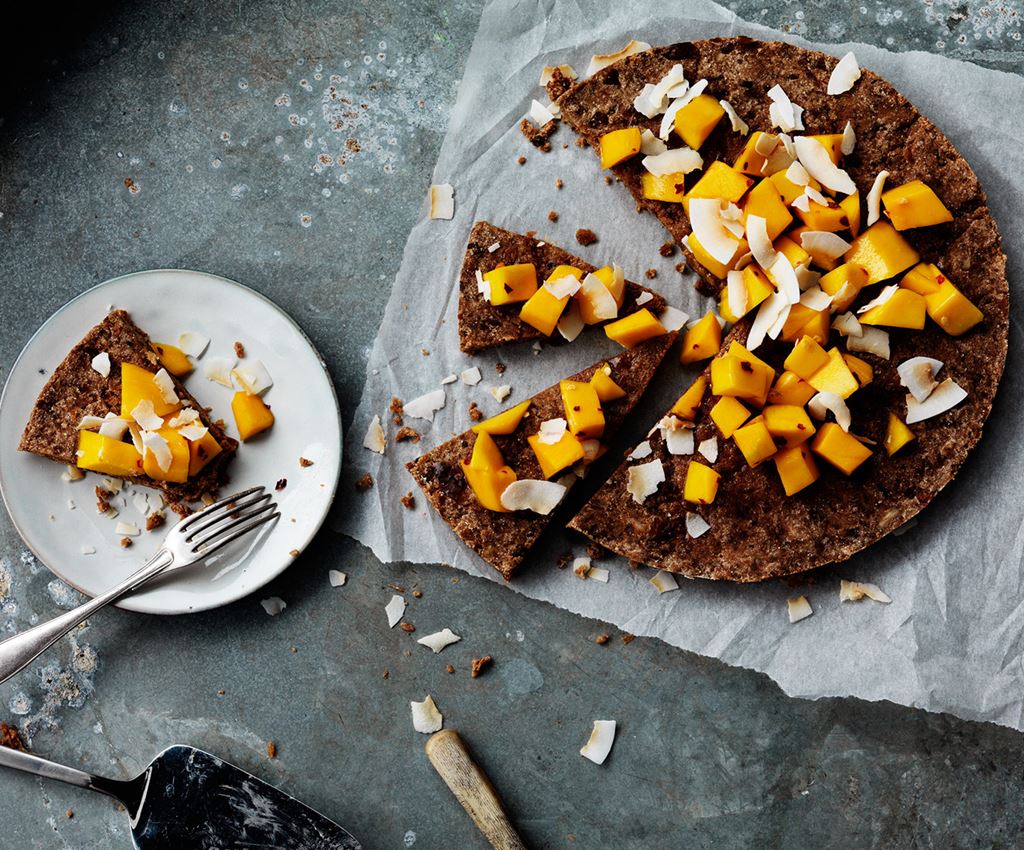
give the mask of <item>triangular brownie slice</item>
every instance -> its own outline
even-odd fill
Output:
[[[546,527],[552,522],[552,515],[542,515],[524,510],[501,512],[485,508],[470,485],[461,465],[473,456],[478,434],[471,429],[435,448],[407,466],[435,509],[460,539],[508,580]],[[602,361],[568,378],[569,382],[589,382],[599,370],[622,391],[621,397],[600,403],[604,419],[602,444],[622,425],[641,397],[676,337],[672,331],[648,340],[606,361]],[[526,413],[511,433],[491,435],[505,463],[515,474],[518,481],[555,478],[571,470],[571,465],[545,475],[529,438],[536,440],[543,423],[565,419],[567,414],[563,400],[562,382],[542,391],[531,398]],[[561,435],[563,440],[573,439],[570,430]]]
[[[129,364],[155,374],[163,367],[148,335],[138,327],[125,310],[114,310],[84,336],[55,370],[40,393],[21,438],[19,449],[74,466],[78,461],[80,425],[86,417],[104,418],[109,414],[120,417],[122,397],[121,364]],[[169,376],[182,407],[197,410],[198,419],[221,450],[183,483],[158,481],[143,473],[130,476],[132,482],[162,490],[172,508],[181,511],[189,503],[214,494],[226,480],[225,470],[237,447],[237,442],[226,435],[177,378]],[[109,369],[106,375],[93,366],[94,358],[104,354],[109,358]]]
[[[558,342],[564,341],[558,330],[548,335],[520,318],[523,302],[494,306],[480,291],[477,273],[484,274],[503,265],[533,264],[536,271],[536,280],[539,285],[559,266],[572,266],[587,274],[597,271],[597,267],[558,247],[532,237],[505,230],[482,220],[476,223],[471,231],[460,275],[458,318],[460,349],[470,354],[509,343],[549,338]],[[659,294],[627,280],[616,319],[634,312],[641,304],[657,315],[665,308],[665,301]]]

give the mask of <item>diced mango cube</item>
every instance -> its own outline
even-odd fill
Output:
[[[681,348],[680,363],[685,365],[707,359],[713,356],[718,352],[721,342],[721,326],[713,312],[708,312],[705,316],[686,332]]]
[[[688,210],[688,201],[693,198],[716,198],[734,203],[738,202],[754,182],[751,178],[731,168],[725,163],[719,160],[714,160],[708,167],[700,178],[685,196],[684,207]]]
[[[516,431],[531,404],[531,400],[527,400],[508,409],[473,426],[471,430],[477,433],[486,433],[492,435],[507,435]]]
[[[856,192],[844,198],[839,202],[839,206],[846,212],[849,223],[849,230],[854,238],[860,233],[861,215],[861,205],[859,192]]]
[[[768,396],[768,401],[775,405],[791,405],[804,406],[817,392],[813,387],[793,372],[785,371],[777,379]]]
[[[740,360],[751,367],[756,374],[760,376],[762,384],[762,391],[757,397],[750,400],[760,407],[765,403],[767,396],[775,377],[775,370],[764,361],[754,355],[741,344],[734,339],[730,344],[727,354]]]
[[[712,393],[715,395],[754,400],[760,399],[764,387],[762,374],[748,362],[727,354],[714,360],[711,365]]]
[[[609,132],[602,135],[599,141],[601,168],[610,168],[639,153],[641,146],[641,129],[637,127],[630,127]]]
[[[142,474],[143,470],[142,457],[132,443],[125,442],[89,430],[79,430],[78,435],[78,444],[76,456],[76,465],[80,468],[118,477],[129,477]]]
[[[825,271],[831,271],[839,264],[839,260],[822,251],[803,247],[802,235],[807,232],[814,232],[806,223],[792,228],[786,233],[786,237],[799,244],[804,251],[808,254],[811,264]]]
[[[850,225],[849,217],[847,211],[833,201],[829,201],[827,206],[811,200],[806,211],[794,206],[797,215],[809,229],[816,231],[823,231],[834,232],[847,229]]]
[[[154,452],[149,449],[145,450],[143,458],[143,471],[153,480],[175,483],[184,483],[188,480],[191,456],[188,441],[176,429],[162,428],[157,433],[166,440],[171,454],[171,460],[166,470],[161,467]]]
[[[914,180],[883,192],[881,200],[887,214],[898,231],[953,221],[953,216],[931,188],[921,180]]]
[[[538,286],[536,268],[532,263],[515,264],[500,266],[482,275],[490,290],[490,303],[495,306],[526,301],[536,292]]]
[[[584,458],[585,454],[582,444],[567,430],[558,442],[553,444],[540,442],[539,434],[530,435],[527,439],[541,467],[542,473],[545,478],[549,478],[569,466]]]
[[[848,262],[840,265],[820,278],[819,285],[824,292],[833,296],[832,309],[836,312],[843,312],[854,302],[861,289],[868,284],[868,273],[863,267]]]
[[[827,308],[816,312],[813,316],[804,324],[800,331],[801,334],[809,337],[817,342],[821,345],[827,344],[829,337],[831,326],[831,311]]]
[[[497,469],[475,467],[470,463],[463,461],[461,467],[469,485],[481,506],[488,510],[496,512],[509,512],[501,503],[501,495],[508,486],[516,480],[516,474],[510,467],[504,466]]]
[[[775,291],[774,287],[763,271],[756,264],[750,263],[742,271],[746,294],[746,300],[744,312],[739,316],[734,315],[729,307],[728,294],[728,283],[720,295],[719,312],[727,321],[734,323],[760,304]]]
[[[690,251],[698,263],[719,278],[725,279],[728,271],[734,267],[738,258],[748,251],[748,246],[746,240],[740,240],[735,254],[727,265],[720,262],[707,252],[692,232],[687,238],[687,243]]]
[[[506,465],[500,450],[490,433],[483,431],[477,433],[471,457],[470,464],[474,469],[483,469],[496,470]]]
[[[582,280],[585,274],[583,270],[574,266],[566,264],[558,264],[552,270],[545,280],[545,282],[552,282],[560,280],[568,276],[572,276],[577,280]]]
[[[937,292],[941,283],[947,279],[933,263],[921,262],[908,271],[901,280],[899,285],[920,295],[925,296]]]
[[[605,266],[595,270],[593,273],[604,285],[612,295],[615,300],[617,307],[621,308],[624,299],[625,291],[625,279],[623,274],[616,277],[614,269],[610,266]]]
[[[852,354],[844,353],[843,357],[858,383],[860,387],[867,386],[873,379],[873,367],[866,361]]]
[[[180,402],[172,403],[165,401],[154,379],[156,374],[134,364],[121,362],[121,417],[130,419],[131,413],[140,401],[147,400],[152,402],[155,413],[160,416],[165,416],[181,408]]]
[[[579,439],[600,438],[604,433],[605,421],[600,400],[594,386],[588,382],[561,380],[559,386],[569,432]]]
[[[868,278],[867,283],[872,284],[891,278],[917,263],[920,257],[916,250],[897,232],[889,222],[882,220],[874,224],[854,239],[851,247],[844,256],[846,263],[862,267],[867,272]]]
[[[817,371],[829,363],[829,355],[822,346],[808,336],[803,336],[795,344],[793,349],[784,361],[785,368],[806,380]]]
[[[642,194],[644,198],[666,202],[677,203],[682,203],[685,197],[684,186],[685,175],[681,173],[672,173],[664,175],[655,175],[645,171],[641,176],[641,182]]]
[[[771,434],[765,424],[763,416],[758,416],[734,432],[733,439],[750,467],[755,467],[776,453],[777,447]]]
[[[810,336],[815,339],[819,338],[820,321],[815,323],[814,334],[805,329],[809,324],[820,319],[823,312],[830,319],[828,311],[816,311],[805,305],[797,303],[792,305],[783,327],[780,337],[781,341],[793,342],[804,336]]]
[[[594,388],[601,403],[617,400],[626,396],[627,392],[614,381],[611,376],[611,369],[608,364],[604,364],[598,368],[590,379],[590,383]]]
[[[765,157],[757,152],[756,148],[762,136],[778,139],[772,134],[767,134],[759,131],[751,133],[743,149],[733,164],[734,169],[749,175],[759,178],[763,176],[762,168],[765,162]]]
[[[178,347],[164,343],[153,342],[152,347],[159,357],[162,365],[172,376],[181,377],[193,371],[194,367],[187,355]]]
[[[980,322],[984,317],[981,311],[947,279],[940,284],[938,291],[924,296],[928,315],[951,336],[959,336]]]
[[[775,185],[786,204],[791,205],[794,200],[805,192],[805,185],[799,185],[790,181],[786,175],[786,168],[772,174],[769,178]],[[810,186],[816,190],[820,190],[820,185],[814,178],[810,178]]]
[[[222,447],[215,437],[208,431],[198,440],[188,442],[189,454],[188,477],[192,477],[196,475],[215,457],[221,453]]]
[[[838,165],[842,158],[842,149],[843,133],[827,134],[810,135],[809,137],[819,142],[827,151],[834,164]]]
[[[606,336],[629,349],[648,339],[665,334],[667,330],[655,316],[645,307],[629,315],[604,325]]]
[[[861,324],[916,329],[922,329],[925,323],[926,303],[924,297],[909,289],[899,288],[883,303],[870,309],[858,317]]]
[[[779,450],[773,457],[778,473],[786,495],[791,496],[801,491],[816,481],[820,474],[809,447],[804,444]]]
[[[704,464],[697,461],[690,461],[687,468],[683,496],[686,501],[699,504],[711,504],[716,496],[720,477],[719,473]]]
[[[804,408],[796,405],[769,405],[764,408],[762,415],[766,427],[776,441],[777,445],[784,445],[788,447],[798,445],[811,437],[815,432],[815,428]]]
[[[743,205],[743,221],[745,226],[748,216],[753,215],[760,216],[766,220],[766,229],[770,240],[775,240],[792,222],[792,216],[775,183],[770,178],[764,178],[750,191]]]
[[[888,455],[893,455],[916,438],[914,432],[898,417],[890,412],[888,416],[887,428],[884,440],[884,445]]]
[[[236,427],[242,440],[246,441],[258,434],[270,428],[274,422],[274,415],[259,395],[242,392],[237,392],[232,396],[231,407]]]
[[[857,380],[839,349],[835,347],[829,350],[829,363],[813,374],[807,381],[813,388],[820,392],[832,392],[845,399],[852,395],[859,387]]]
[[[520,319],[547,336],[552,335],[569,299],[569,295],[559,299],[545,287],[541,285],[525,303],[520,312]]]
[[[700,94],[676,112],[674,120],[674,128],[684,143],[695,150],[698,150],[724,115],[725,111],[716,99],[705,94]]]
[[[683,420],[691,421],[695,419],[696,413],[703,399],[707,384],[707,379],[703,374],[695,379],[691,385],[680,397],[669,411]]]
[[[845,431],[836,423],[828,422],[822,425],[812,444],[812,451],[848,476],[871,456],[871,450],[855,437]]]
[[[732,436],[735,432],[750,416],[749,410],[740,402],[736,399],[731,397],[723,397],[710,409],[710,416],[712,420],[726,439]]]

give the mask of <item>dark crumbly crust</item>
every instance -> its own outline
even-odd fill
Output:
[[[550,338],[518,318],[522,304],[494,307],[479,294],[477,287],[476,270],[486,273],[501,264],[534,263],[539,281],[543,281],[558,264],[572,265],[588,273],[595,271],[597,267],[555,246],[524,235],[511,232],[482,221],[476,223],[471,231],[461,272],[458,317],[460,349],[470,354],[512,342],[543,339],[556,343],[564,341],[557,331]],[[624,316],[636,311],[636,298],[644,292],[650,292],[654,299],[643,305],[656,314],[664,309],[665,301],[659,294],[627,280],[624,301],[618,315]],[[501,246],[492,253],[487,249],[496,242]]]
[[[77,461],[78,423],[87,415],[103,417],[109,412],[120,414],[121,394],[120,363],[127,362],[155,372],[161,368],[158,356],[152,349],[150,338],[132,320],[125,310],[114,310],[86,334],[55,370],[39,395],[23,434],[19,448],[73,466]],[[217,492],[226,481],[225,469],[237,448],[237,442],[211,421],[207,411],[199,404],[177,379],[172,376],[177,394],[199,411],[202,422],[221,445],[222,451],[196,476],[183,484],[161,482],[144,475],[132,477],[133,482],[162,490],[171,506],[181,506]],[[102,351],[109,355],[112,367],[106,379],[92,368],[91,360]]]
[[[470,457],[476,436],[470,429],[406,465],[433,506],[463,542],[500,572],[508,580],[542,532],[557,514],[542,516],[528,512],[500,513],[482,508],[471,490],[460,467],[461,461]],[[627,392],[627,396],[604,406],[606,439],[620,426],[640,399],[659,365],[675,340],[676,334],[671,333],[648,341],[609,360],[599,362],[568,379],[586,382],[604,362],[610,364],[613,379]],[[521,479],[542,479],[543,475],[526,437],[539,431],[540,422],[565,415],[557,383],[534,396],[526,418],[514,434],[494,437],[506,462]]]
[[[848,399],[856,433],[882,442],[888,411],[905,416],[905,392],[896,373],[896,366],[911,356],[928,355],[946,364],[940,377],[950,375],[969,393],[966,401],[950,412],[911,427],[918,439],[892,459],[881,448],[848,479],[818,460],[822,479],[796,496],[785,498],[772,461],[750,470],[732,440],[721,440],[716,468],[723,474],[714,504],[697,509],[681,500],[688,458],[670,456],[656,433],[651,442],[666,467],[666,481],[640,506],[626,493],[627,465],[621,466],[569,525],[627,558],[690,576],[753,582],[845,560],[915,516],[954,476],[981,435],[1003,370],[1007,350],[1009,291],[1000,237],[974,172],[945,136],[885,81],[867,70],[849,93],[829,98],[824,91],[836,58],[784,44],[734,38],[675,45],[625,59],[569,91],[560,101],[563,117],[592,144],[606,130],[645,121],[631,106],[644,81],[657,81],[675,62],[682,62],[688,80],[709,79],[708,93],[728,100],[753,129],[768,129],[766,89],[780,82],[794,102],[803,106],[807,133],[838,132],[851,120],[858,138],[856,152],[844,163],[864,197],[879,169],[888,169],[890,186],[919,178],[931,186],[954,215],[953,222],[903,233],[927,261],[936,263],[983,312],[984,321],[962,337],[950,337],[929,321],[924,331],[890,329],[891,359],[857,354],[874,368],[874,381]],[[690,230],[680,206],[640,199],[640,163],[630,163],[616,170],[641,205],[658,216],[678,242]],[[706,163],[720,157],[732,162],[743,142],[724,119],[701,150]],[[712,529],[696,540],[685,533],[685,513],[694,509],[708,520]],[[755,354],[777,367],[790,345],[767,341]],[[698,417],[697,440],[718,433],[707,417],[712,401],[708,392]],[[722,283],[700,268],[703,292],[716,292]],[[749,319],[734,327],[729,338],[746,339]]]

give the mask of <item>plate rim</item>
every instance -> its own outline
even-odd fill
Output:
[[[0,409],[2,409],[17,370],[28,349],[54,319],[77,302],[97,290],[131,278],[158,273],[171,273],[202,276],[215,279],[256,297],[278,314],[295,330],[313,353],[323,372],[330,390],[339,436],[337,472],[333,477],[325,509],[306,540],[306,545],[319,534],[332,510],[339,485],[344,456],[344,428],[338,395],[325,358],[297,321],[283,308],[270,298],[254,288],[219,274],[188,268],[159,267],[129,272],[107,279],[87,288],[62,304],[41,323],[26,341],[11,366],[0,394]],[[155,609],[147,605],[131,605],[131,595],[112,604],[122,610],[161,616],[200,613],[229,605],[257,592],[286,571],[297,559],[283,560],[280,567],[259,584],[210,604],[199,604],[182,608]],[[13,527],[20,539],[40,564],[54,576],[67,584],[87,598],[93,598],[89,592],[56,571],[29,540],[11,508],[10,495],[4,485],[4,476],[0,474],[0,497]]]

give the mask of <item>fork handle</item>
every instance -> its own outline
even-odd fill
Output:
[[[115,587],[69,611],[0,642],[0,684],[23,669],[43,652],[100,609],[144,585],[167,569],[174,559],[166,549],[161,549],[137,571]]]

